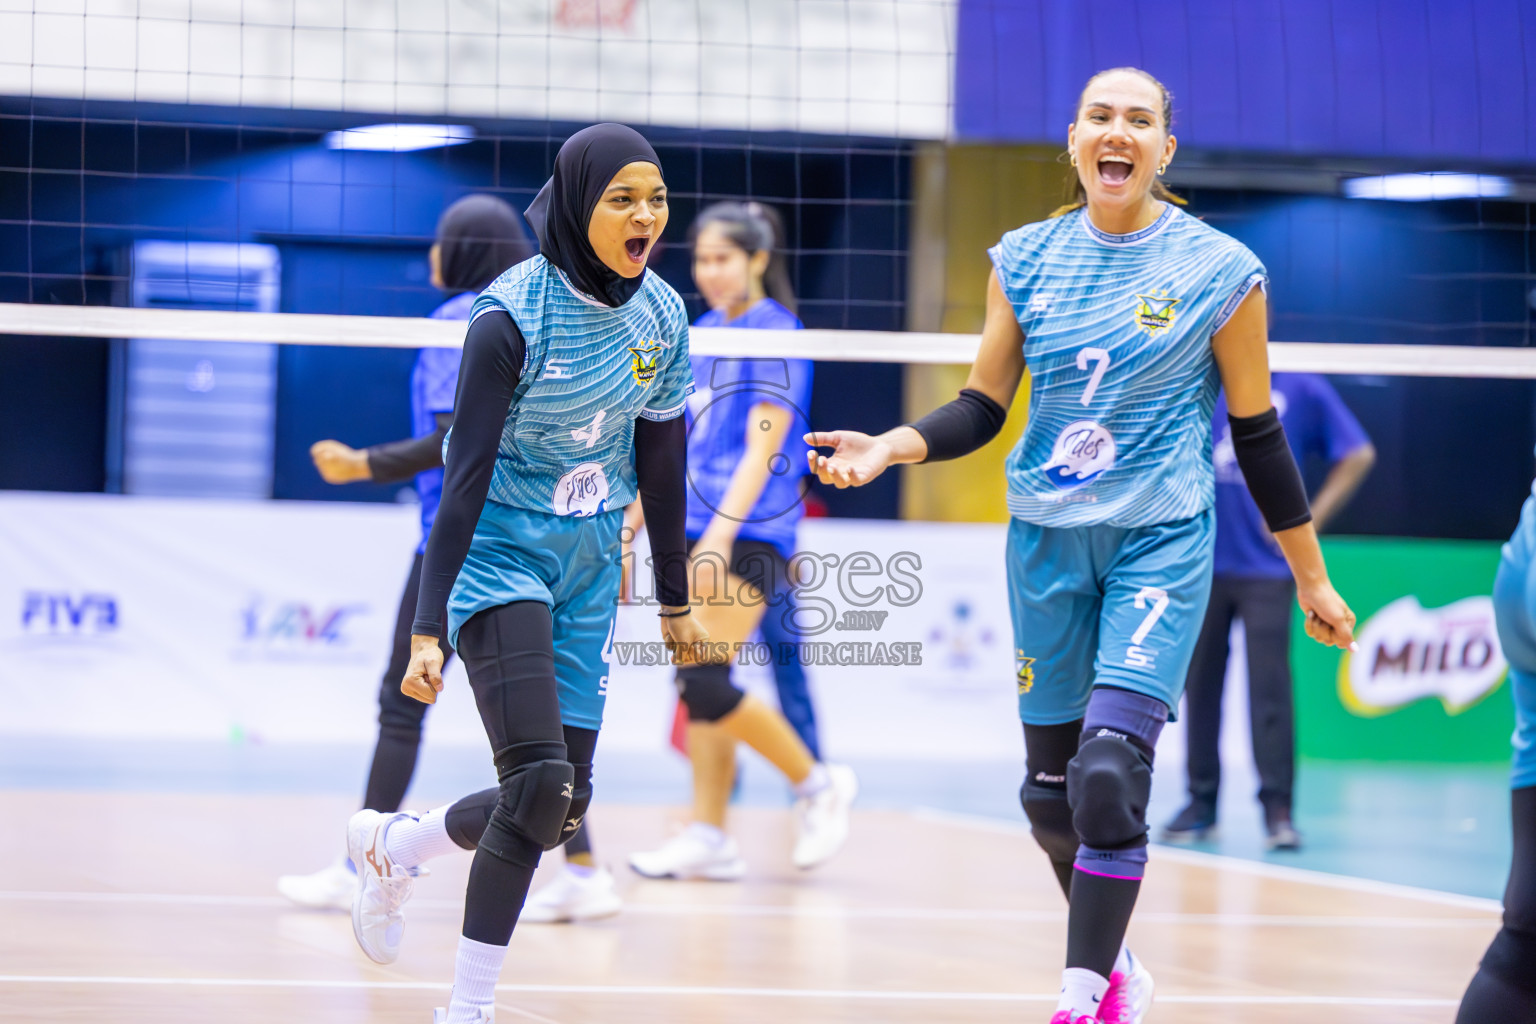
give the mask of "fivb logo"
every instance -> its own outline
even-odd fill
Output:
[[[119,627],[119,609],[117,599],[108,594],[35,591],[26,591],[23,596],[20,624],[23,633],[62,636],[89,636],[115,633]]]
[[[1406,596],[1383,607],[1357,631],[1358,652],[1344,655],[1339,672],[1339,688],[1342,702],[1351,712],[1364,717],[1380,716],[1421,698],[1438,697],[1449,714],[1459,714],[1477,703],[1496,688],[1508,670],[1495,631],[1492,599],[1486,596],[1470,597],[1437,609],[1423,609],[1416,597]]]

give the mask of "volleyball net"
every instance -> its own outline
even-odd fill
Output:
[[[440,212],[468,193],[497,195],[521,212],[545,180],[562,140],[597,119],[636,124],[656,146],[670,190],[671,218],[650,265],[700,315],[687,229],[709,204],[750,199],[776,208],[804,332],[695,330],[695,354],[817,360],[813,418],[871,430],[953,394],[976,351],[985,308],[986,250],[1005,230],[1047,215],[1064,197],[1064,133],[1089,74],[1118,64],[1145,66],[1170,86],[1179,148],[1165,178],[1196,215],[1254,249],[1271,273],[1272,368],[1333,375],[1411,495],[1465,471],[1511,503],[1528,483],[1536,366],[1536,138],[1479,125],[1482,95],[1527,95],[1528,74],[1516,33],[1463,32],[1464,12],[1404,13],[1383,1],[1367,27],[1304,4],[1277,11],[1280,32],[1312,41],[1309,60],[1335,62],[1332,78],[1241,57],[1271,50],[1273,24],[1235,20],[1224,1],[1130,2],[1112,19],[1071,0],[425,0],[409,3],[270,0],[29,1],[0,9],[0,393],[19,431],[42,430],[33,405],[45,393],[81,443],[13,463],[6,487],[180,493],[185,479],[221,479],[229,496],[333,497],[307,465],[307,446],[321,436],[372,442],[402,433],[410,350],[462,344],[462,325],[424,318],[445,297],[431,284],[428,254]],[[1398,118],[1402,67],[1425,67],[1437,117]],[[828,495],[837,515],[891,515],[897,486],[881,479],[870,493]],[[33,472],[106,461],[106,472]]]

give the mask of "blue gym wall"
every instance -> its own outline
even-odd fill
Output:
[[[1087,77],[1102,69],[1129,65],[1147,69],[1167,85],[1175,97],[1175,125],[1184,145],[1235,151],[1527,165],[1536,160],[1536,79],[1526,65],[1536,48],[1536,0],[1078,0],[960,0],[954,121],[960,138],[977,141],[1054,142],[1062,139]]]

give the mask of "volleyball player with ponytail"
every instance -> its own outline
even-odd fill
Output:
[[[1219,386],[1225,388],[1237,464],[1292,570],[1309,637],[1328,645],[1349,646],[1355,617],[1329,582],[1299,473],[1270,398],[1264,267],[1245,246],[1183,213],[1157,179],[1175,154],[1171,97],[1159,81],[1140,69],[1118,67],[1089,79],[1068,134],[1076,199],[1049,219],[1008,232],[994,249],[981,351],[960,397],[920,420],[876,437],[845,431],[808,434],[808,444],[835,449],[830,456],[807,453],[818,478],[841,487],[863,485],[892,465],[956,458],[980,448],[1000,430],[1027,364],[1032,373],[1029,425],[1007,462],[1009,526],[1007,564],[1026,755],[1022,805],[1070,903],[1062,994],[1051,1024],[1140,1023],[1151,1000],[1151,976],[1122,946],[1146,864],[1146,810],[1155,743],[1180,695],[1209,594],[1213,556],[1212,414]]]
[[[687,532],[694,571],[693,593],[731,597],[731,605],[705,600],[694,611],[714,641],[732,645],[746,640],[760,621],[769,638],[795,639],[793,593],[786,562],[794,555],[797,526],[802,514],[803,464],[787,452],[796,420],[803,426],[810,395],[811,366],[808,360],[694,357],[692,370],[699,389],[689,401]],[[660,849],[632,854],[630,867],[646,877],[727,880],[741,877],[746,867],[725,827],[738,741],[749,745],[786,776],[796,794],[794,864],[805,870],[828,860],[844,843],[857,782],[848,766],[822,763],[783,713],[735,686],[729,664],[680,666],[676,682],[688,715],[687,747],[693,771],[693,821]],[[799,330],[793,292],[779,251],[783,232],[776,213],[762,204],[726,202],[705,209],[694,224],[694,279],[710,309],[694,326]],[[780,642],[771,644],[776,656],[786,651]]]

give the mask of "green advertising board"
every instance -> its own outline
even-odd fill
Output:
[[[1292,653],[1296,687],[1298,752],[1305,757],[1340,760],[1467,762],[1507,762],[1514,716],[1506,685],[1507,670],[1495,636],[1490,594],[1501,545],[1494,542],[1326,537],[1322,543],[1332,581],[1357,615],[1358,653],[1346,653],[1316,644],[1304,635],[1299,612],[1293,620]]]

